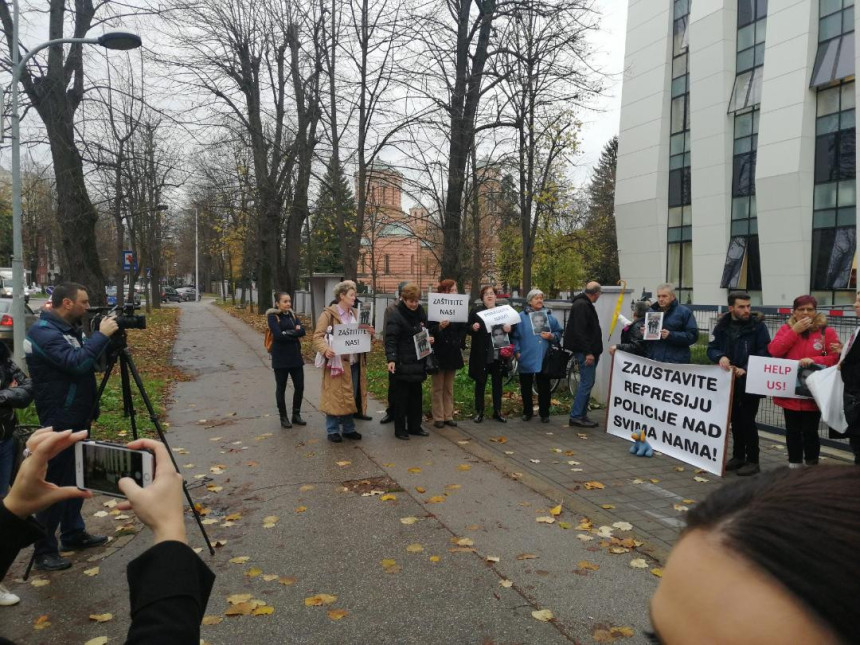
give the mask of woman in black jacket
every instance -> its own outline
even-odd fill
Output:
[[[33,399],[32,381],[12,360],[8,347],[0,342],[0,498],[4,497],[9,489],[14,462],[14,445],[13,434],[16,424],[16,417],[15,408],[26,408]]]
[[[454,404],[453,399],[453,386],[456,373],[464,364],[462,352],[467,323],[444,321],[429,323],[429,330],[434,339],[433,350],[439,365],[438,373],[432,375],[432,414],[435,428],[441,428],[445,425],[456,427],[456,423],[453,419]],[[451,279],[444,279],[437,285],[437,293],[457,293],[457,283]]]
[[[428,432],[421,427],[423,410],[422,391],[422,382],[426,379],[425,359],[419,359],[416,351],[414,336],[426,329],[427,315],[419,302],[420,290],[417,285],[410,283],[401,288],[401,301],[389,315],[385,333],[385,347],[388,370],[393,376],[395,392],[392,398],[394,403],[394,422],[395,436],[399,439],[408,440],[411,435],[428,436]],[[431,336],[429,342],[434,342]]]
[[[487,285],[481,288],[481,298],[484,304],[477,307],[470,312],[467,328],[467,333],[472,337],[469,361],[469,375],[475,382],[474,397],[475,415],[472,421],[479,423],[483,421],[484,415],[484,400],[486,384],[489,375],[492,380],[492,398],[494,411],[493,418],[502,423],[507,422],[501,413],[502,379],[502,371],[498,349],[494,349],[491,335],[483,321],[477,314],[481,311],[494,308],[496,304],[496,295],[492,286]],[[510,333],[511,325],[504,325],[500,328],[505,334]]]
[[[300,338],[304,336],[306,332],[291,309],[291,296],[285,292],[276,292],[277,308],[267,310],[268,327],[272,335],[271,357],[276,383],[276,402],[282,428],[291,428],[293,424],[306,425],[300,414],[304,386],[303,363]],[[292,423],[287,414],[285,395],[288,378],[292,378],[294,390],[292,412]]]

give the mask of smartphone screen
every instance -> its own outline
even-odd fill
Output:
[[[85,441],[76,444],[76,455],[77,487],[115,496],[124,497],[117,485],[118,481],[124,477],[131,477],[141,488],[152,482],[153,464],[153,455],[146,451],[131,450],[125,447],[102,443]]]

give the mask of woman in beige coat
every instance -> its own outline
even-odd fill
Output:
[[[335,325],[359,322],[359,312],[354,307],[356,296],[356,284],[348,280],[337,284],[334,290],[335,304],[326,308],[318,319],[313,337],[314,349],[325,357],[320,408],[326,415],[327,440],[337,443],[342,441],[342,437],[359,441],[363,436],[355,430],[354,414],[365,414],[367,402],[366,354],[336,355],[329,345],[326,337]],[[373,333],[373,328],[367,324],[360,327]]]

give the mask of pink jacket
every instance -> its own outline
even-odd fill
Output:
[[[805,358],[812,358],[816,364],[827,366],[835,365],[839,359],[839,353],[831,351],[830,347],[832,343],[839,343],[839,337],[831,327],[826,326],[826,318],[820,313],[816,318],[814,325],[806,337],[798,334],[791,328],[795,320],[793,316],[778,331],[768,346],[771,357],[798,360]],[[798,399],[774,397],[773,400],[775,404],[786,409],[798,411],[817,411],[818,407],[813,399]]]

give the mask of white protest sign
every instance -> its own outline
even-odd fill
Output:
[[[489,332],[493,326],[506,324],[511,325],[518,324],[521,320],[518,312],[509,305],[501,305],[494,308],[476,312],[483,321]]]
[[[717,366],[660,363],[616,350],[614,354],[607,421],[607,432],[629,440],[634,432],[645,431],[649,444],[655,450],[717,475],[723,475],[732,386],[732,373]]]
[[[451,322],[468,322],[469,294],[428,293],[428,321],[440,321],[447,320]]]
[[[332,340],[331,347],[337,354],[341,355],[355,353],[363,353],[371,351],[371,336],[368,330],[359,328],[359,323],[351,323],[347,324],[334,325],[332,335]]]
[[[752,394],[759,394],[767,396],[776,396],[786,398],[809,398],[797,396],[795,392],[798,376],[799,362],[794,360],[755,356],[750,356],[748,361],[746,387],[746,392]]]

